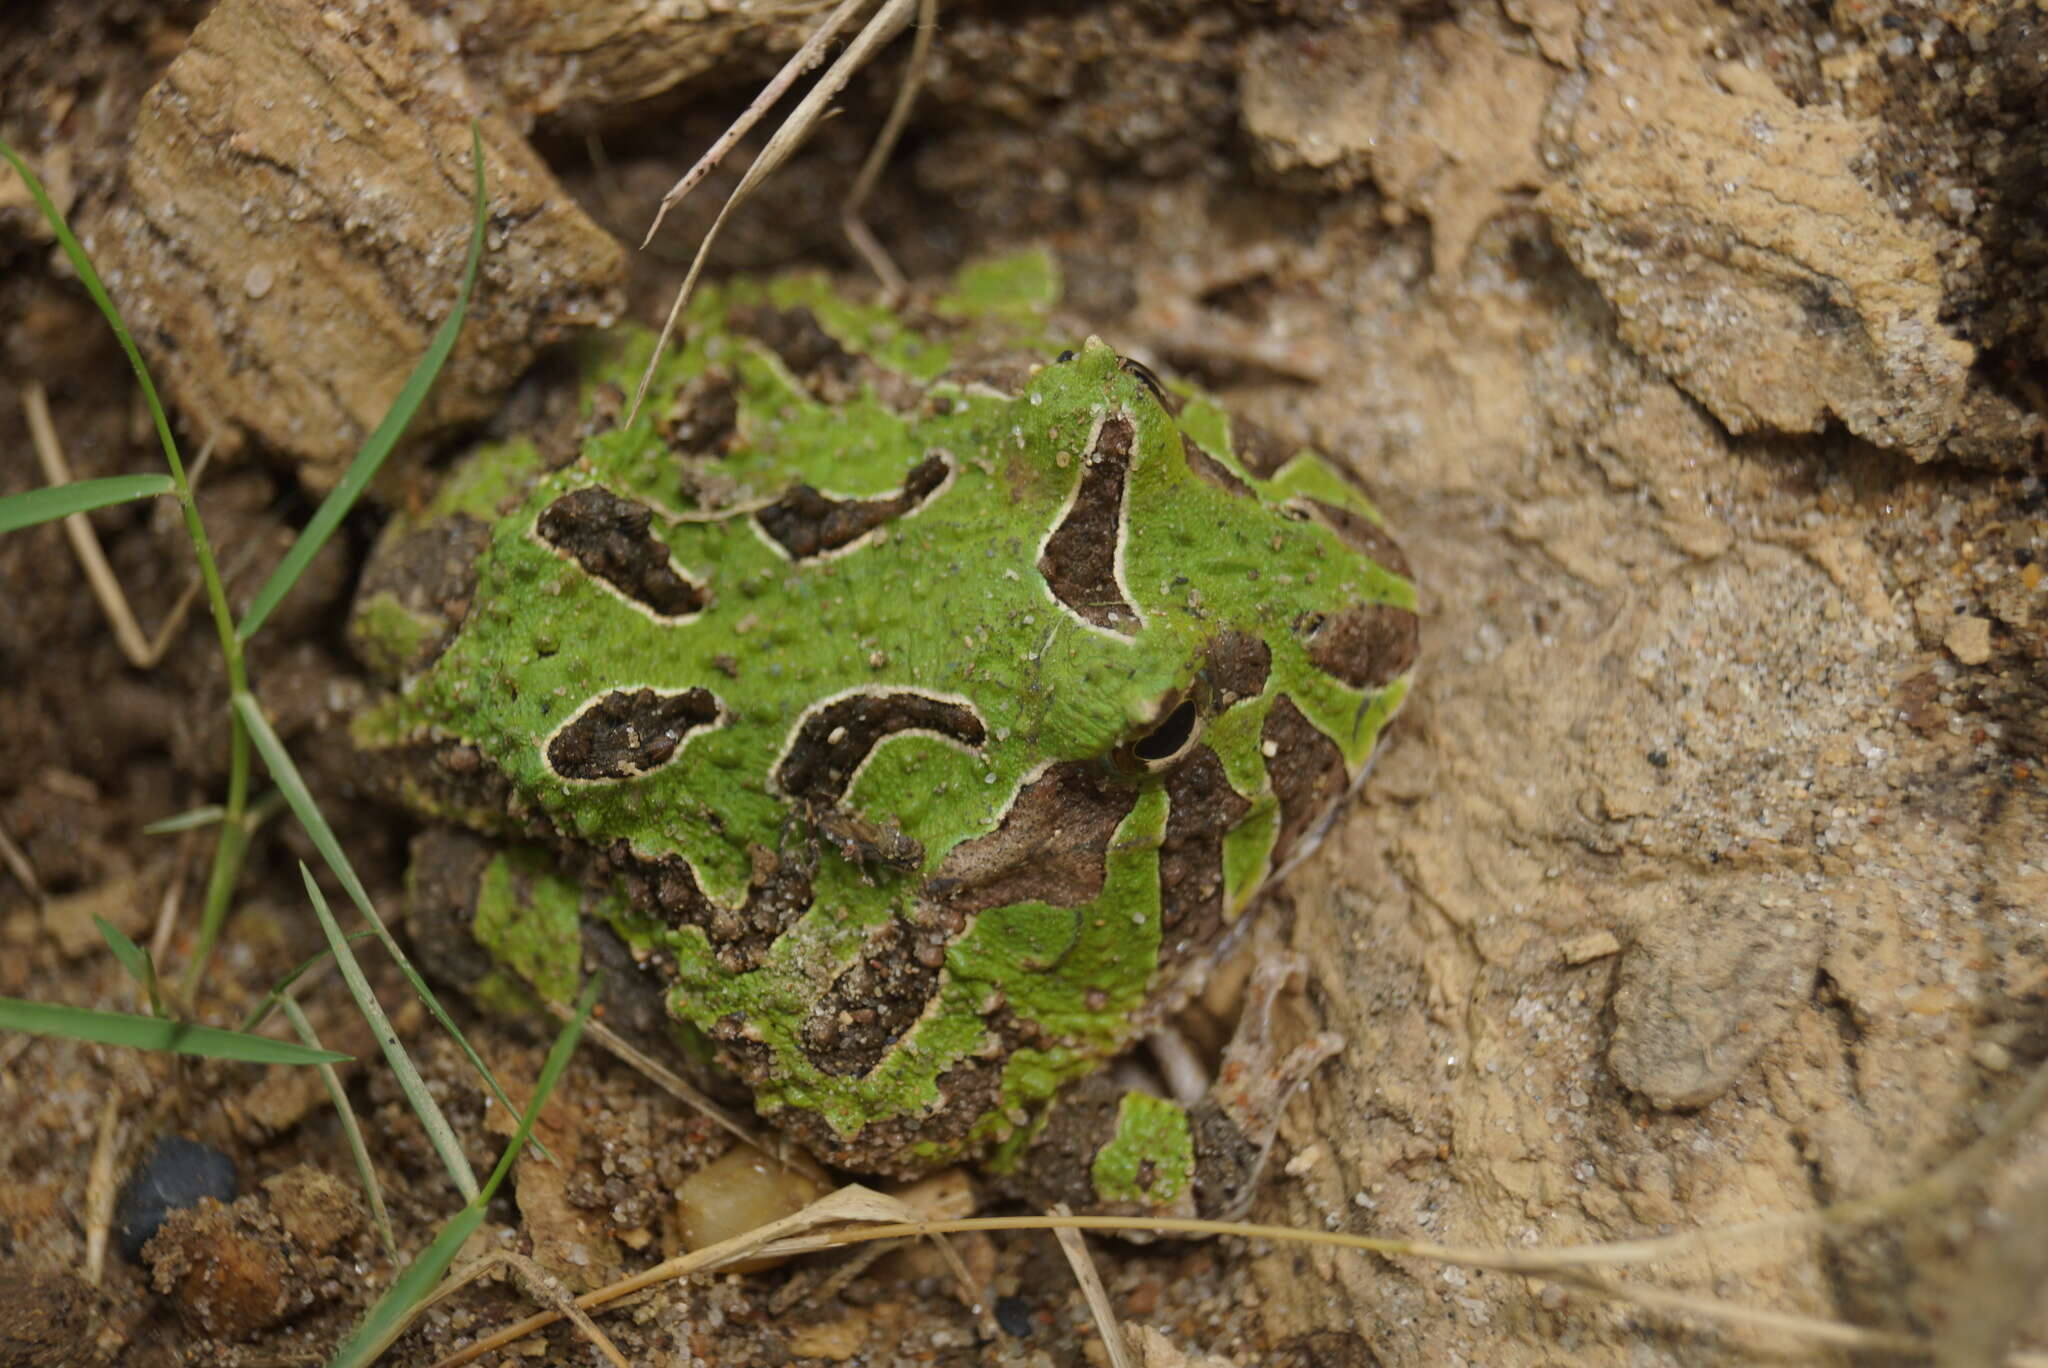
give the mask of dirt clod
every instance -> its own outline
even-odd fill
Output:
[[[14,1263],[0,1263],[0,1368],[91,1368],[108,1360],[96,1336],[103,1309],[101,1294],[70,1272],[34,1272]]]
[[[172,1214],[145,1247],[144,1256],[152,1271],[152,1286],[171,1300],[179,1315],[202,1333],[238,1341],[285,1318],[291,1308],[287,1290],[290,1262],[274,1220],[259,1224],[241,1204],[229,1207],[211,1199]]]
[[[1663,910],[1638,931],[1620,966],[1613,1001],[1616,1021],[1607,1059],[1621,1082],[1662,1109],[1698,1107],[1720,1095],[1783,1030],[1792,1007],[1808,998],[1819,957],[1822,923],[1811,911],[1759,890],[1749,902],[1735,894],[1682,902]]]
[[[325,1253],[360,1230],[364,1220],[361,1199],[356,1191],[335,1177],[303,1163],[263,1181],[262,1190],[285,1231],[299,1247],[313,1253]]]
[[[248,435],[303,462],[302,479],[326,489],[392,401],[455,297],[472,216],[469,118],[490,105],[424,20],[399,1],[326,8],[274,0],[223,0],[193,32],[188,45],[142,105],[127,166],[127,194],[94,237],[106,271],[162,384],[182,407],[207,413],[210,432],[231,444]],[[605,321],[619,309],[624,252],[567,198],[539,158],[502,117],[479,118],[486,162],[492,247],[459,345],[410,431],[414,437],[485,417],[543,344]]]

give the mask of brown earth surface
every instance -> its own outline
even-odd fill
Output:
[[[1319,968],[1299,1015],[1350,1041],[1294,1107],[1255,1219],[1512,1252],[1721,1227],[1893,1190],[1982,1137],[2048,1054],[2048,395],[2048,17],[2033,3],[1509,0],[1375,5],[1131,0],[1022,6],[945,3],[932,74],[869,215],[913,280],[1024,242],[1051,245],[1069,280],[1068,312],[1125,351],[1201,380],[1250,418],[1344,458],[1388,514],[1423,588],[1421,683],[1360,801],[1267,911]],[[547,341],[615,313],[654,317],[735,171],[719,170],[645,254],[626,253],[660,197],[824,6],[580,6],[579,28],[538,5],[98,1],[20,5],[0,18],[0,132],[40,171],[94,253],[166,390],[190,453],[216,439],[199,498],[239,604],[253,593],[452,301],[466,227],[467,115],[481,114],[498,181],[483,292],[439,402],[379,488],[387,502],[419,497],[425,464],[480,420],[524,426],[549,411],[545,378],[505,391]],[[7,1035],[0,1045],[0,1364],[316,1362],[394,1272],[357,1212],[339,1126],[316,1078]],[[0,995],[136,1010],[92,915],[149,941],[174,974],[189,951],[209,845],[140,826],[221,796],[227,752],[220,655],[202,607],[147,670],[126,662],[58,527],[0,539],[0,894]],[[1630,1304],[1515,1275],[1262,1241],[1095,1248],[1120,1315],[1157,1329],[1144,1360],[1290,1365],[1833,1361],[1849,1352],[1766,1326]],[[1979,1180],[1868,1227],[1710,1242],[1626,1279],[1937,1342],[1955,1365],[2047,1350],[2048,1127],[2033,1123]],[[1106,1363],[1049,1238],[962,1242],[1030,1335],[980,1329],[924,1253],[893,1255],[834,1291],[786,1270],[669,1289],[604,1323],[633,1362]],[[571,1068],[542,1133],[566,1167],[527,1161],[481,1237],[580,1289],[666,1250],[677,1187],[724,1143],[712,1126],[592,1051]],[[0,179],[0,494],[45,482],[25,437],[29,386],[42,386],[78,477],[160,468],[129,371],[15,179]],[[375,515],[364,511],[254,644],[252,677],[381,906],[397,907],[407,827],[354,790],[344,723],[366,691],[340,622]],[[858,278],[836,212],[902,75],[901,41],[850,87],[843,112],[729,226],[719,269],[823,264]],[[82,1280],[103,1125],[118,1175],[163,1131],[196,1134],[237,1158],[244,1196],[167,1226],[151,1269],[109,1259],[98,1289]],[[319,944],[295,871],[312,848],[284,819],[264,827],[199,1017],[226,1026]],[[460,1204],[384,1068],[344,1072],[409,1252]],[[92,519],[146,633],[165,621],[190,578],[191,550],[172,510],[128,507]],[[378,987],[480,1167],[509,1128],[390,972]],[[387,1361],[416,1366],[534,1304],[509,1278],[440,1305]],[[366,1058],[375,1045],[331,979],[303,996],[324,1041]],[[481,1020],[479,1047],[520,1094],[540,1061],[536,1034]],[[548,1362],[589,1354],[558,1328]]]

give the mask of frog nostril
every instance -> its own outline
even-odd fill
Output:
[[[1314,665],[1353,688],[1380,689],[1404,673],[1414,664],[1419,648],[1419,619],[1414,611],[1391,604],[1365,602],[1329,614],[1307,613],[1297,620],[1296,629]]]

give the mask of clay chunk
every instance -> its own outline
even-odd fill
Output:
[[[1639,927],[1619,967],[1613,1001],[1615,1023],[1607,1060],[1618,1081],[1660,1110],[1698,1108],[1727,1092],[1785,1029],[1793,1013],[1809,996],[1826,932],[1822,918],[1784,898],[1724,892],[1689,898],[1682,907]]]
[[[751,0],[745,4],[640,0],[584,0],[572,5],[553,0],[497,0],[485,6],[452,0],[425,0],[417,6],[454,34],[471,73],[495,87],[512,116],[528,124],[539,117],[589,125],[692,80],[709,77],[724,83],[763,79],[780,58],[800,47],[823,18],[831,0]]]
[[[408,433],[414,439],[486,416],[540,348],[581,328],[607,324],[622,305],[625,251],[571,202],[523,138],[495,113],[430,26],[399,0],[321,7],[285,0],[221,0],[142,104],[127,164],[126,189],[90,243],[157,377],[176,405],[230,449],[250,437],[295,459],[306,485],[328,489],[390,404],[457,297],[472,215],[471,119],[483,138],[489,202],[485,263],[459,344]]]
[[[1679,69],[1594,85],[1570,124],[1570,144],[1580,159],[1537,200],[1569,256],[1614,307],[1620,335],[1737,435],[1755,431],[1818,432],[1833,420],[1872,444],[1904,451],[1921,462],[1950,456],[2007,466],[2024,460],[2041,424],[1975,381],[1976,350],[1945,324],[1938,225],[1903,222],[1860,172],[1876,131],[1836,109],[1797,107],[1766,83],[1731,67],[1725,90]]]

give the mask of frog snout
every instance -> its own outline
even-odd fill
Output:
[[[1308,613],[1295,624],[1307,646],[1310,659],[1319,668],[1355,689],[1381,689],[1410,670],[1419,649],[1419,621],[1414,611],[1388,603],[1359,602],[1332,613]]]
[[[1412,609],[1379,599],[1361,598],[1335,611],[1305,614],[1295,625],[1308,646],[1311,659],[1318,667],[1355,688],[1379,689],[1408,672],[1419,650],[1419,618]],[[1413,583],[1409,562],[1393,539],[1376,523],[1356,511],[1317,501],[1310,501],[1311,515],[1352,547],[1383,568]]]

